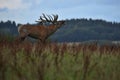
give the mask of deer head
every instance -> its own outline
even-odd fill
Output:
[[[41,15],[39,21],[36,22],[42,23],[42,25],[23,25],[19,26],[18,29],[19,35],[20,33],[19,39],[22,41],[28,36],[33,38],[38,39],[42,42],[46,42],[44,41],[51,35],[59,28],[66,22],[64,21],[57,21],[58,17],[58,15],[53,15],[53,17],[49,15],[46,16],[44,13],[42,17]],[[47,26],[45,25],[43,25],[43,24],[47,22],[51,23]]]

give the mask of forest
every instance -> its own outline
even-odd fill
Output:
[[[96,40],[102,40],[119,41],[120,39],[120,35],[119,37],[120,31],[120,23],[116,22],[109,22],[104,20],[98,19],[94,20],[96,19],[87,19],[84,18],[80,19],[67,19],[64,26],[63,26],[58,30],[57,30],[55,34],[53,34],[50,38],[51,41],[66,42],[79,42],[83,41]],[[1,35],[18,36],[18,33],[17,28],[19,24],[18,25],[15,21],[11,21],[9,20],[5,22],[3,21],[0,22],[0,33]],[[30,24],[33,25],[37,25],[36,23],[34,24]],[[26,23],[29,24],[31,23]]]

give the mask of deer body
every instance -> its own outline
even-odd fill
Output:
[[[43,25],[22,25],[18,27],[18,31],[20,35],[19,37],[22,42],[27,36],[37,39],[38,39],[42,42],[46,42],[44,41],[51,35],[59,28],[64,24],[64,21],[57,21],[56,24],[51,24],[47,26]]]

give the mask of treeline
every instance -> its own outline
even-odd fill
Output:
[[[1,21],[0,24],[0,34],[1,34],[4,35],[2,34],[6,35],[10,35],[14,36],[18,35],[17,30],[17,25],[15,21],[11,21],[9,20],[5,22]]]
[[[120,40],[120,23],[112,22],[108,22],[104,20],[100,20],[96,19],[98,20],[86,19],[72,19],[70,20],[66,20],[66,25],[64,27],[60,28],[60,30],[56,32],[57,33],[53,35],[52,38],[53,39],[57,41],[59,41],[64,42],[62,41],[71,42],[87,41],[90,40]]]
[[[81,41],[96,40],[112,40],[116,41],[120,40],[120,23],[112,22],[108,22],[104,20],[100,20],[96,19],[97,20],[89,19],[69,19],[71,20],[66,20],[66,22],[64,26],[60,28],[57,32],[50,37],[51,40],[62,42],[77,42]],[[18,24],[15,23],[15,21],[9,21],[5,22],[1,21],[0,24],[0,33],[3,34],[9,34],[14,36],[18,35],[17,28]]]

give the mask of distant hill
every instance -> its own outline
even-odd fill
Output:
[[[66,25],[65,25],[56,32],[51,38],[54,40],[62,42],[66,41],[67,42],[77,42],[81,41],[96,40],[114,40],[112,41],[116,40],[114,41],[120,40],[120,23],[110,22],[109,22],[102,20],[83,19],[72,19],[70,20],[66,20]]]
[[[71,20],[66,20],[66,22],[64,26],[60,28],[57,32],[50,37],[50,38],[52,41],[65,42],[77,42],[82,41],[97,40],[105,40],[120,41],[120,23],[112,22],[108,22],[104,20],[100,20],[86,19],[69,19]],[[15,36],[18,35],[17,28],[17,23],[16,25],[15,21],[9,21],[5,22],[1,21],[0,24],[0,33],[3,34],[3,33],[8,34]]]

